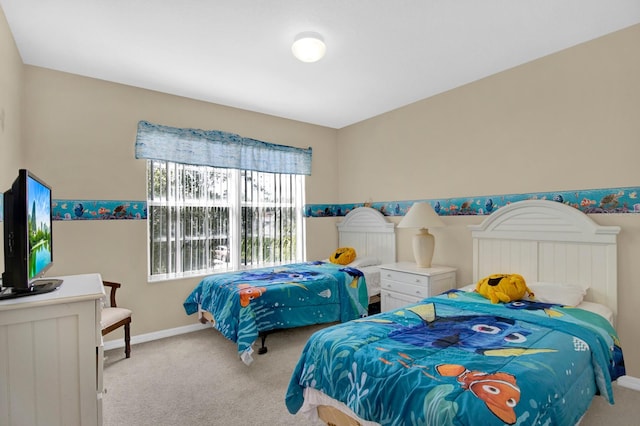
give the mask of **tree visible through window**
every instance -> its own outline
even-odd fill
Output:
[[[149,275],[152,280],[164,279],[285,263],[303,261],[304,235],[302,215],[304,203],[304,175],[269,173],[191,165],[155,160],[147,160],[148,195]]]

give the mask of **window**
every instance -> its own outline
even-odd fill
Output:
[[[272,173],[184,164],[158,160],[147,160],[147,191],[149,250],[149,274],[151,280],[169,279],[225,271],[302,261],[304,257],[304,233],[302,216],[304,204],[304,175]]]
[[[312,150],[274,144],[223,131],[172,127],[141,120],[138,124],[135,146],[135,157],[147,160],[147,209],[149,244],[148,268],[150,281],[208,274],[214,272],[302,261],[304,257],[304,224],[303,219],[305,175],[311,175]]]

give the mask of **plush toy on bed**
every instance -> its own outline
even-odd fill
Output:
[[[476,285],[476,291],[483,296],[488,299],[493,303],[501,302],[506,303],[523,299],[528,292],[529,298],[533,298],[534,294],[527,286],[523,276],[516,274],[492,274],[480,280]]]
[[[354,248],[348,247],[341,247],[336,250],[329,258],[329,262],[342,265],[346,265],[352,262],[356,257],[356,252]]]

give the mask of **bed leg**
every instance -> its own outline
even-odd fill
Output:
[[[263,354],[267,353],[268,350],[266,346],[265,347],[265,342],[267,335],[267,333],[260,333],[261,341],[261,346],[258,350],[258,354],[262,355]]]

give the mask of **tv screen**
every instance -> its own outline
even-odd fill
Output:
[[[51,212],[51,189],[41,181],[36,178],[31,174],[27,174],[27,205],[29,209],[27,213],[28,231],[29,238],[28,263],[29,267],[28,274],[28,280],[31,281],[39,276],[43,273],[52,265],[51,238],[52,219]]]
[[[52,193],[49,185],[25,169],[21,169],[11,188],[4,193],[4,263],[5,269],[2,275],[2,285],[3,289],[0,295],[0,299],[52,291],[61,284],[61,280],[51,279],[40,279],[53,263],[52,224]]]

